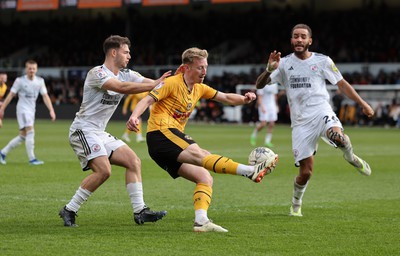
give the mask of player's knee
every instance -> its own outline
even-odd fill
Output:
[[[97,172],[98,176],[103,182],[107,180],[111,175],[111,169],[102,169],[102,170]]]
[[[213,178],[211,174],[210,175],[209,171],[205,170],[205,172],[201,175],[200,176],[199,181],[196,183],[202,183],[207,185],[211,187],[213,186]]]
[[[141,159],[137,156],[135,156],[131,158],[129,162],[130,162],[130,164],[129,168],[136,169],[140,169],[141,167]]]

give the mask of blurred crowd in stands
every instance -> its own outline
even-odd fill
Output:
[[[289,7],[282,9],[259,8],[243,11],[230,7],[232,12],[209,10],[207,14],[196,15],[196,11],[186,12],[169,12],[165,14],[144,14],[137,10],[119,9],[107,16],[100,14],[96,17],[77,16],[71,17],[59,16],[55,13],[24,22],[16,17],[8,24],[0,23],[0,30],[5,37],[0,48],[0,59],[6,59],[1,65],[15,67],[24,63],[16,63],[10,56],[20,51],[37,61],[42,67],[51,66],[94,66],[102,60],[102,41],[111,34],[127,35],[133,42],[132,52],[135,65],[179,65],[181,52],[188,47],[195,46],[209,50],[211,54],[209,64],[257,64],[266,62],[266,54],[274,49],[281,51],[283,55],[290,53],[290,29],[297,23],[308,23],[313,30],[313,45],[311,49],[328,55],[338,63],[361,62],[400,62],[400,33],[396,33],[395,24],[400,24],[399,10],[382,5],[372,8],[363,8],[348,10],[324,12],[314,12],[307,8],[293,10]]]

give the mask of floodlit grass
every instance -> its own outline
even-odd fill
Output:
[[[36,156],[46,163],[42,166],[29,166],[24,144],[7,155],[7,165],[0,165],[0,255],[397,255],[400,251],[400,215],[399,130],[378,128],[358,128],[346,127],[346,133],[350,136],[356,153],[369,162],[373,170],[372,177],[364,177],[343,160],[341,152],[321,142],[315,161],[315,172],[303,200],[303,218],[288,217],[294,178],[297,172],[291,152],[291,132],[288,126],[277,126],[273,138],[274,150],[280,157],[277,169],[259,184],[238,176],[214,174],[213,200],[208,215],[217,223],[228,229],[229,233],[208,233],[200,234],[192,232],[194,214],[191,198],[194,184],[182,179],[173,180],[148,157],[146,144],[129,143],[142,160],[145,200],[150,207],[157,210],[165,209],[169,214],[161,221],[138,226],[132,221],[132,210],[124,184],[124,169],[113,167],[113,174],[107,182],[96,191],[82,207],[77,218],[78,228],[65,228],[58,214],[59,209],[67,203],[87,173],[83,173],[67,139],[70,121],[57,120],[53,123],[47,120],[38,120],[36,124]],[[214,153],[225,155],[244,164],[252,147],[248,144],[252,126],[231,124],[217,125],[189,124],[186,131],[204,148]],[[16,120],[6,119],[0,133],[0,149],[18,132]],[[124,122],[110,122],[108,129],[113,135],[120,136],[124,129]],[[261,145],[263,135],[258,138]]]

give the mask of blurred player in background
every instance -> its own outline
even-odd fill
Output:
[[[266,126],[266,135],[264,141],[264,145],[267,147],[274,147],[273,143],[271,142],[272,138],[273,129],[278,118],[277,96],[278,92],[278,84],[273,84],[257,90],[257,105],[258,111],[259,121],[253,131],[250,138],[250,142],[252,146],[256,146],[257,142],[257,137],[258,133]]]
[[[0,71],[0,106],[1,106],[5,97],[5,95],[7,91],[7,84],[6,86],[7,78],[7,74],[4,72]],[[2,119],[0,119],[0,127],[2,127]]]
[[[124,115],[126,115],[128,111],[128,105],[131,112],[132,112],[135,107],[140,100],[148,94],[148,92],[142,92],[144,93],[132,94],[127,96],[123,104],[122,113]],[[136,142],[143,142],[145,141],[142,134],[142,120],[140,117],[139,130],[136,134]],[[122,139],[123,140],[127,142],[131,142],[130,137],[131,130],[130,132],[130,130],[126,128],[125,131],[121,137]]]
[[[6,86],[7,78],[7,74],[4,72],[0,71],[0,106],[1,106],[5,97],[5,95],[7,91],[7,84]]]
[[[168,71],[156,81],[142,76],[138,73],[126,68],[131,57],[129,48],[131,44],[129,38],[113,35],[104,40],[103,48],[105,55],[104,64],[91,69],[88,73],[84,83],[83,97],[80,109],[71,125],[69,135],[70,144],[79,160],[83,171],[92,170],[91,174],[84,178],[71,200],[60,210],[59,214],[67,227],[75,227],[75,217],[82,204],[110,177],[112,169],[111,164],[126,168],[125,178],[126,188],[132,204],[134,221],[138,224],[143,224],[147,222],[154,222],[161,219],[166,215],[165,211],[156,212],[147,207],[143,198],[143,190],[141,172],[141,162],[135,152],[123,142],[105,131],[107,125],[121,100],[125,94],[133,94],[151,90],[171,73]]]
[[[197,48],[189,48],[182,53],[182,63],[178,70],[176,75],[169,78],[155,88],[144,98],[138,103],[127,123],[127,128],[137,132],[140,121],[140,117],[148,107],[152,106],[148,122],[146,139],[150,156],[160,167],[167,171],[172,178],[182,177],[196,184],[192,199],[194,204],[195,212],[195,220],[193,230],[197,232],[228,232],[224,228],[211,222],[206,214],[211,203],[213,179],[209,171],[220,173],[244,176],[256,182],[260,182],[263,177],[274,169],[277,159],[269,159],[254,166],[240,164],[224,156],[213,154],[203,149],[188,135],[184,133],[184,129],[194,108],[199,99],[209,99],[229,105],[240,105],[247,104],[255,100],[256,96],[253,92],[249,92],[244,95],[220,92],[203,83],[207,70],[208,64],[207,60],[208,52]]]
[[[44,79],[36,75],[38,68],[37,62],[33,60],[28,60],[25,64],[25,70],[26,74],[17,78],[14,82],[8,94],[0,108],[0,119],[3,119],[4,112],[9,104],[15,96],[18,96],[18,101],[16,109],[17,120],[19,125],[19,135],[13,138],[5,147],[0,150],[0,164],[6,164],[6,155],[12,150],[23,142],[25,142],[26,150],[30,165],[42,165],[44,162],[35,158],[34,147],[35,143],[34,139],[35,131],[34,127],[36,108],[36,103],[39,93],[42,95],[43,101],[48,109],[52,121],[56,120],[56,116],[49,96],[48,95]]]
[[[348,97],[360,105],[365,115],[371,118],[375,114],[370,105],[362,99],[349,83],[344,79],[330,57],[317,53],[309,51],[309,47],[312,43],[312,32],[310,27],[304,24],[298,24],[291,30],[291,42],[293,53],[281,59],[281,53],[274,51],[270,53],[266,70],[257,78],[256,87],[261,88],[271,83],[279,83],[285,87],[291,112],[292,146],[295,162],[299,167],[299,173],[294,182],[294,189],[290,211],[290,216],[302,216],[301,210],[302,200],[309,180],[313,174],[314,160],[313,156],[316,152],[319,138],[321,137],[331,145],[342,150],[344,159],[352,165],[362,174],[368,176],[372,173],[368,163],[353,153],[353,149],[349,137],[343,133],[343,126],[330,105],[330,98],[326,86],[326,80],[335,85]]]

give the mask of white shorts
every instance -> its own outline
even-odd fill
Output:
[[[104,131],[90,131],[90,132],[79,130],[77,130],[71,134],[69,138],[71,147],[72,147],[80,162],[81,166],[84,171],[89,170],[88,163],[90,160],[101,156],[106,156],[110,157],[113,152],[120,147],[126,144],[122,141],[118,139],[110,134]]]
[[[263,112],[260,107],[259,109],[258,107],[259,121],[273,122],[277,121],[278,117],[277,113],[275,110],[269,111],[271,110],[267,110],[264,114]]]
[[[292,149],[294,157],[296,163],[311,156],[315,154],[317,150],[319,137],[323,137],[324,141],[333,146],[335,146],[334,142],[330,142],[326,135],[327,130],[332,127],[339,127],[343,130],[342,124],[333,111],[330,111],[323,113],[308,123],[300,125],[293,127],[292,132]]]
[[[26,127],[33,127],[34,125],[35,117],[35,113],[28,113],[30,112],[21,113],[17,111],[16,116],[17,114],[17,119],[19,127],[19,131],[20,130]]]

